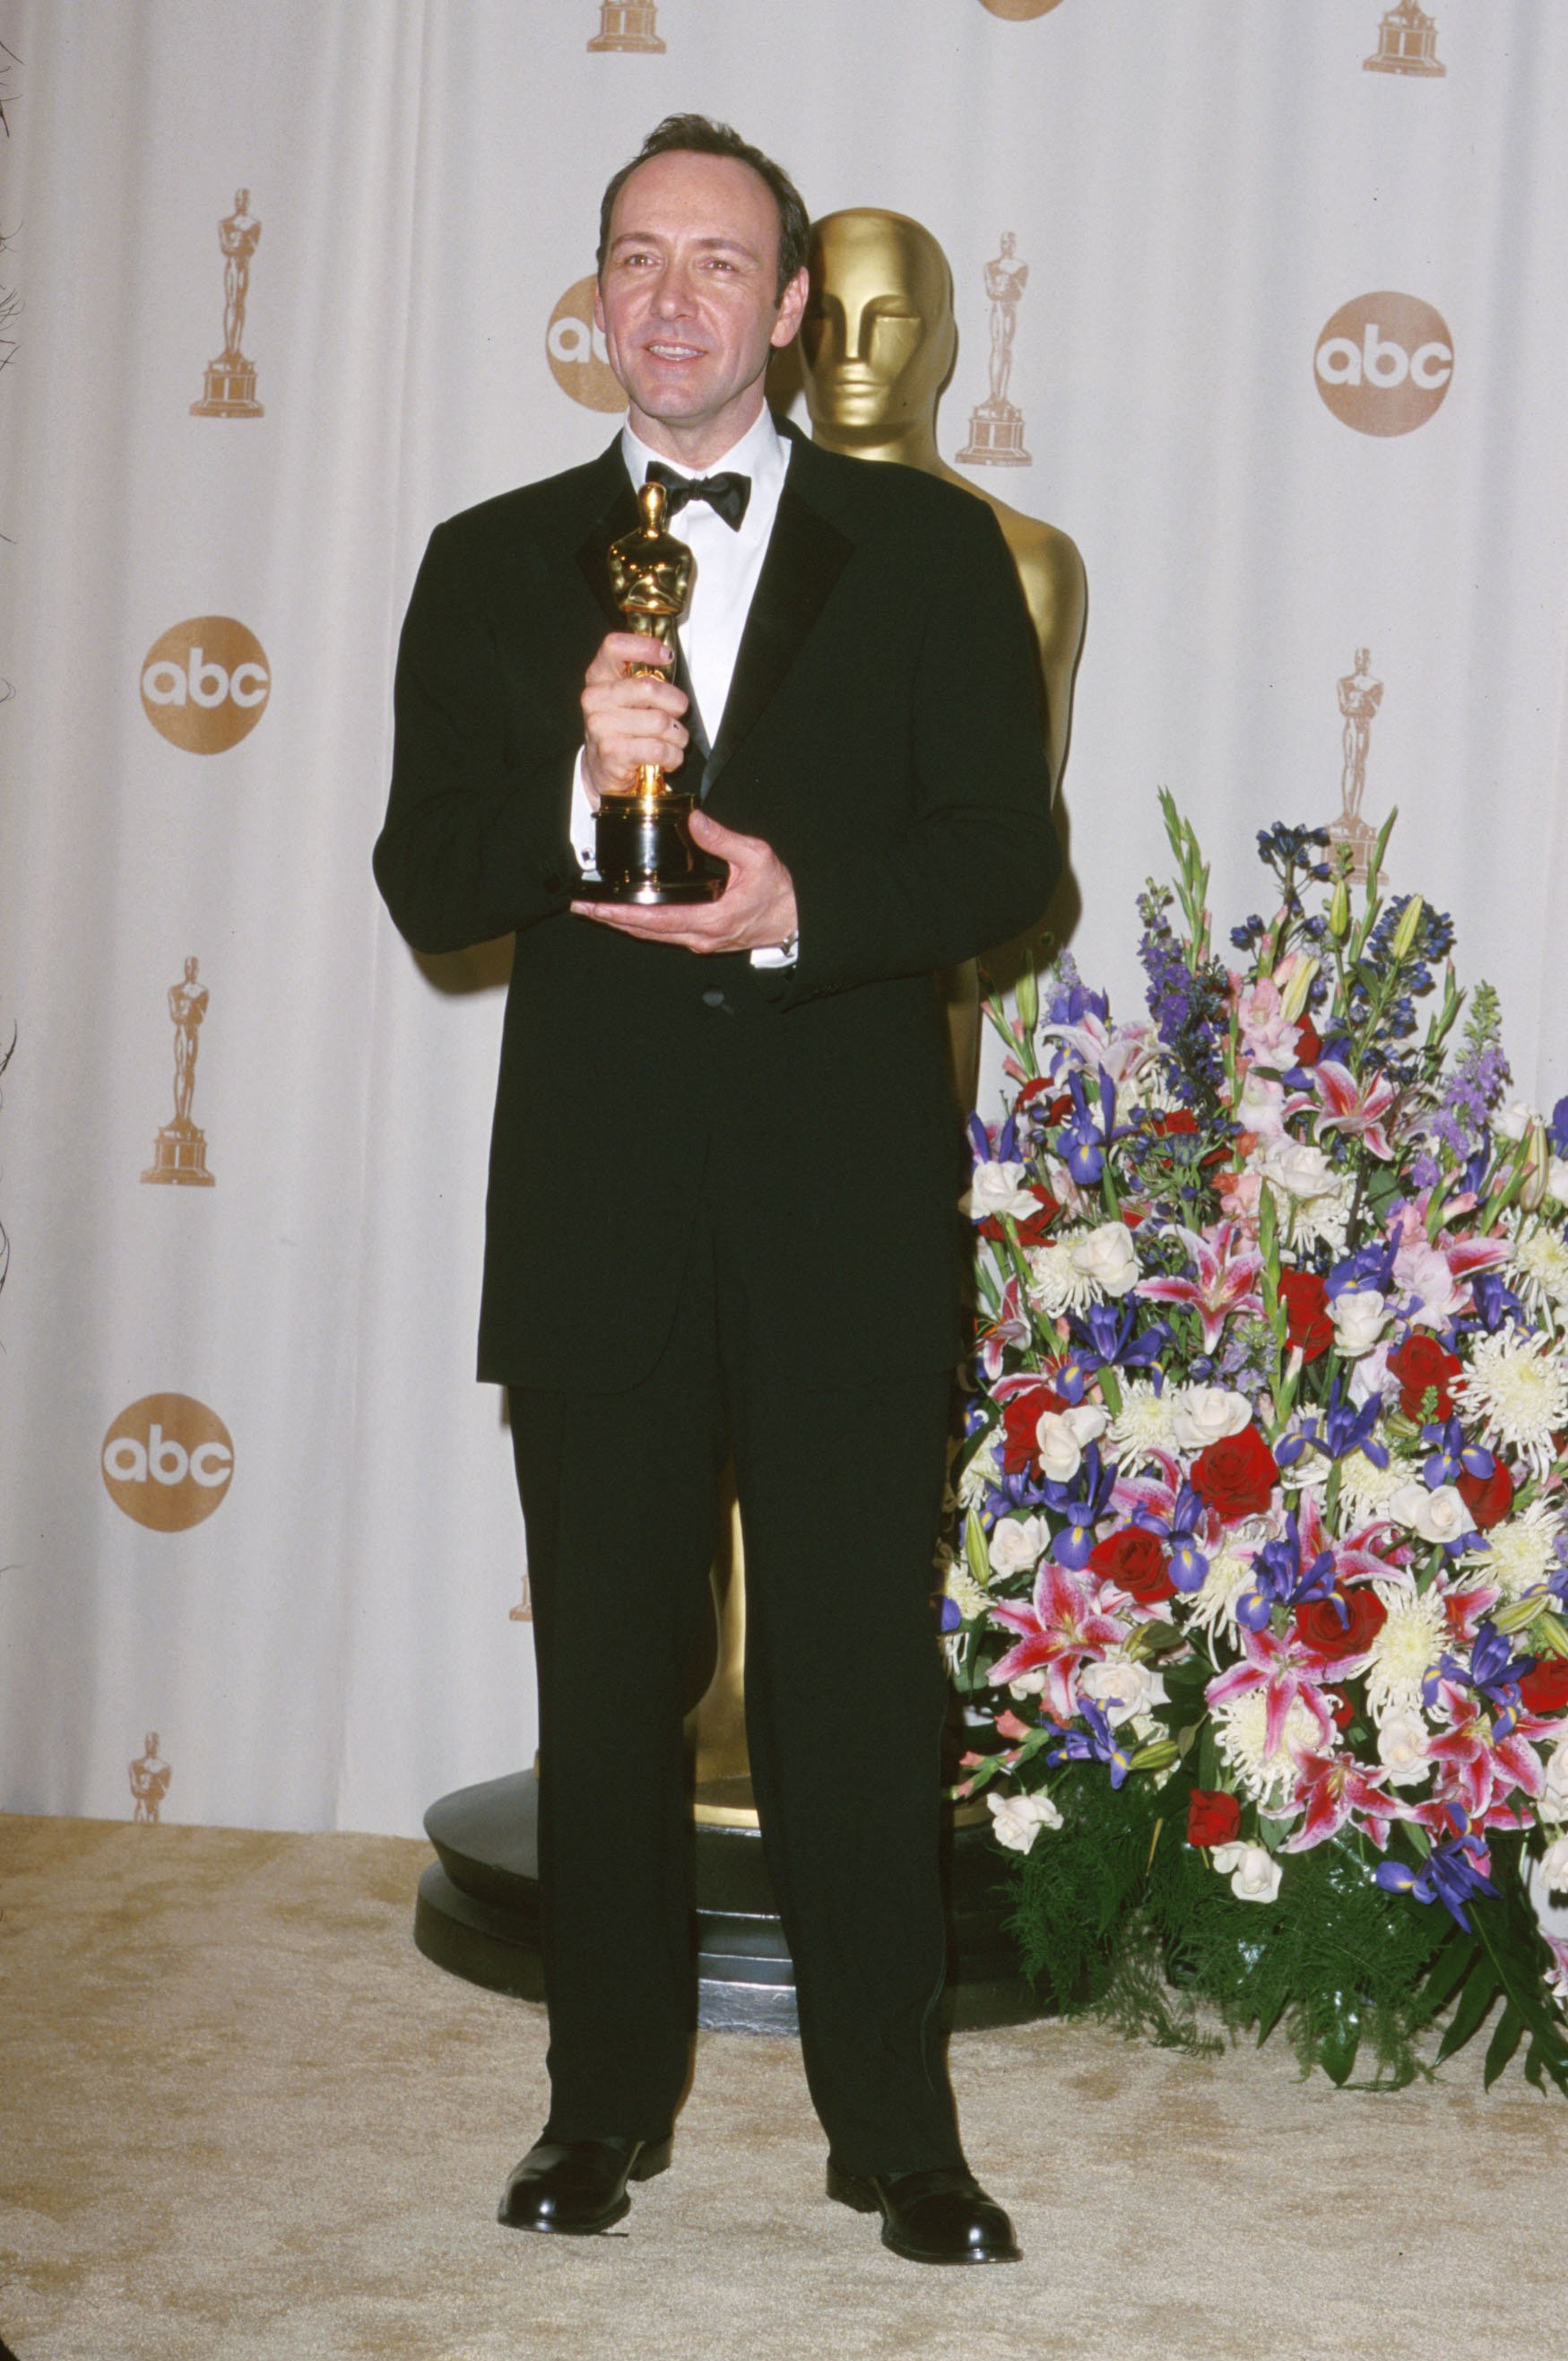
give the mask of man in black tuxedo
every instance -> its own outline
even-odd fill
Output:
[[[962,1141],[932,974],[1037,919],[1058,869],[1031,639],[1013,566],[985,504],[927,476],[820,453],[764,407],[766,365],[795,334],[806,298],[806,213],[785,174],[726,128],[689,115],[665,122],[605,193],[596,311],[629,405],[626,431],[596,462],[489,501],[436,529],[417,580],[400,645],[393,786],[375,870],[397,925],[418,950],[440,952],[516,929],[492,1146],[479,1375],[508,1385],[535,1607],[551,2112],[543,2138],[510,2176],[500,2219],[521,2228],[598,2231],[627,2212],[627,2182],[663,2169],[688,2066],[694,1979],[682,1718],[709,1625],[718,1470],[733,1452],[747,1562],[747,1733],[767,1858],[795,1966],[805,2066],[829,2141],[828,2193],[883,2218],[884,2242],[920,2261],[1013,2259],[1011,2226],[966,2169],[938,2039],[945,1948],[938,1862],[942,1684],[929,1595],[952,1370],[960,1350]],[[713,902],[651,909],[575,900],[594,806],[652,761],[700,775],[694,833],[728,878]],[[676,680],[625,675],[651,644],[626,635],[609,597],[605,552],[636,522],[633,485],[658,464],[697,567]]]

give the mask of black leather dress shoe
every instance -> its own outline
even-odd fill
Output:
[[[859,2176],[845,2171],[829,2158],[827,2171],[828,2196],[862,2213],[882,2212],[882,2242],[897,2255],[915,2261],[936,2264],[1014,2263],[1022,2257],[1005,2211],[990,2199],[965,2167],[945,2168],[893,2175]]]
[[[671,2139],[652,2143],[617,2139],[538,2142],[510,2173],[497,2215],[504,2226],[543,2232],[587,2235],[606,2231],[629,2213],[628,2180],[644,2180],[665,2169],[671,2161]]]

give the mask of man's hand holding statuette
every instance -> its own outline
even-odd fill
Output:
[[[700,850],[724,862],[729,871],[722,895],[710,902],[662,906],[574,902],[571,908],[580,915],[645,939],[662,941],[704,954],[748,951],[784,945],[795,937],[797,925],[795,892],[790,872],[763,840],[728,829],[699,809],[691,818],[691,837]]]
[[[671,664],[673,652],[661,642],[629,632],[612,632],[604,639],[587,673],[581,700],[584,723],[587,779],[595,808],[603,794],[633,788],[638,765],[655,763],[673,773],[683,760],[689,736],[682,719],[689,699],[670,678],[628,675],[630,663]]]

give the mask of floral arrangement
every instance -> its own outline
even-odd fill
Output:
[[[1536,1905],[1568,1882],[1568,1099],[1549,1117],[1508,1099],[1496,994],[1481,983],[1465,1009],[1449,961],[1453,927],[1418,896],[1381,897],[1385,827],[1361,893],[1323,830],[1274,826],[1258,838],[1275,908],[1234,929],[1234,967],[1212,949],[1206,870],[1193,830],[1162,795],[1177,882],[1140,897],[1149,1020],[1121,1025],[1066,958],[988,1012],[1004,1038],[1012,1105],[993,1129],[975,1119],[971,1214],[978,1230],[977,1337],[944,1565],[943,1626],[967,1731],[957,1794],[985,1795],[997,1841],[1018,1857],[1015,1924],[1028,1971],[1059,2006],[1095,2005],[1162,2040],[1199,2041],[1198,2001],[1264,2037],[1283,2017],[1303,2058],[1344,2082],[1365,2044],[1385,2085],[1423,2071],[1414,2037],[1451,2005],[1440,2059],[1491,2020],[1488,2083],[1521,2047],[1530,2078],[1568,2090],[1568,1941],[1546,1934]]]

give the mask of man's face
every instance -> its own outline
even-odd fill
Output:
[[[628,394],[632,429],[653,446],[696,466],[719,456],[747,430],[761,410],[771,351],[787,345],[797,327],[807,283],[804,270],[777,299],[778,211],[765,183],[750,168],[729,158],[673,151],[637,168],[618,193],[595,309],[613,372]]]
[[[954,334],[946,271],[939,252],[917,225],[877,209],[859,209],[828,216],[814,230],[810,263],[810,291],[802,329],[802,360],[811,416],[852,437],[857,430],[869,439],[927,422],[952,360]]]

